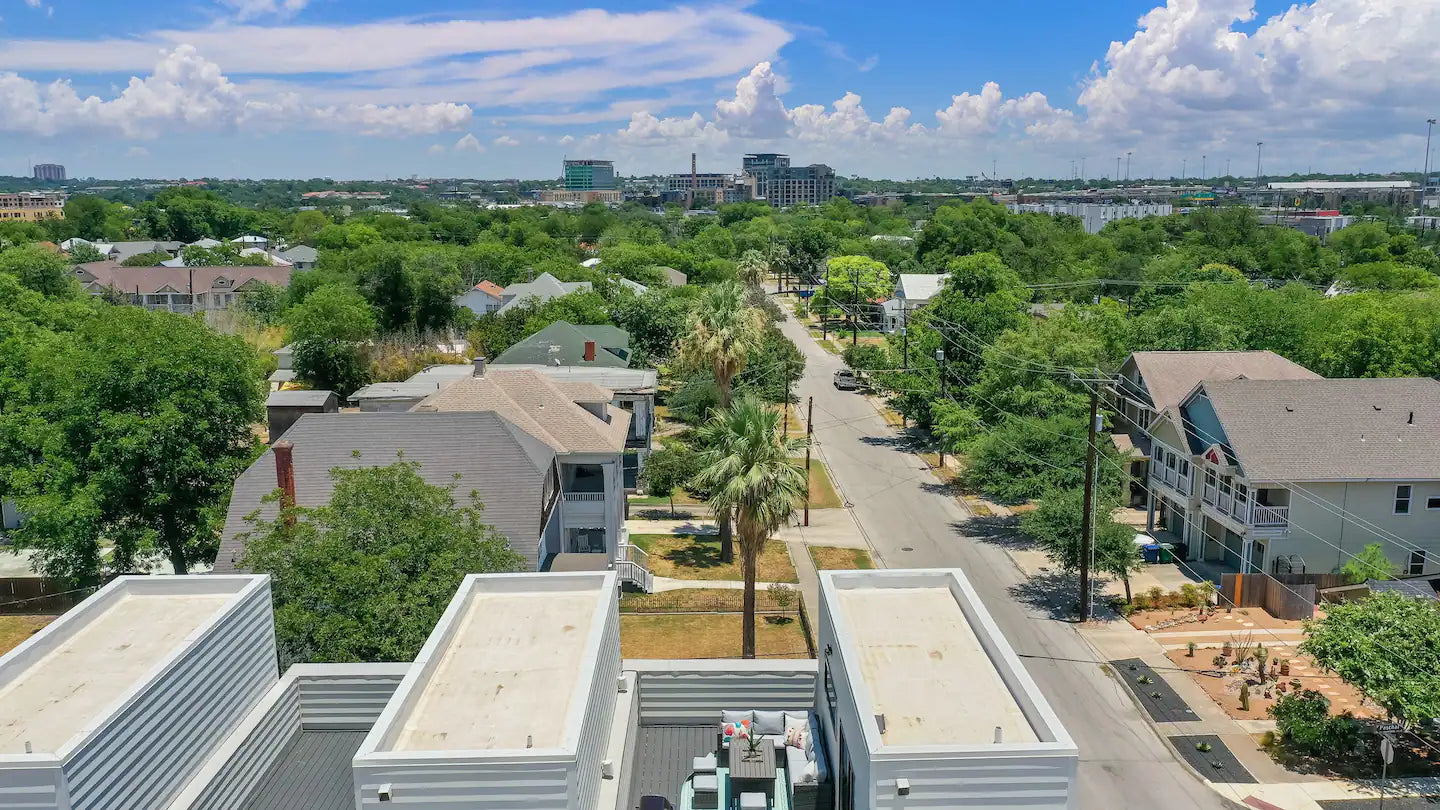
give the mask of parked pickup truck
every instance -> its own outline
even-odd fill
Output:
[[[851,391],[860,389],[863,384],[860,378],[851,370],[847,368],[837,371],[834,376],[834,384],[837,389]]]

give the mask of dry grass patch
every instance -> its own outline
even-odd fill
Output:
[[[714,535],[647,535],[632,535],[631,541],[649,554],[650,569],[656,576],[692,580],[742,580],[743,576],[740,568],[738,542],[734,561],[727,563],[721,562],[719,537]],[[756,581],[795,583],[798,579],[784,542],[772,540],[767,542],[758,559]]]
[[[809,552],[817,570],[869,570],[875,567],[868,550],[859,548],[819,546],[809,546]]]
[[[620,617],[622,657],[648,659],[740,658],[741,654],[742,630],[742,616],[734,614],[688,615],[665,614],[647,615],[628,613]],[[808,651],[800,621],[770,622],[759,616],[756,622],[756,653],[759,658],[809,658]]]
[[[56,619],[56,616],[25,616],[0,616],[0,654],[4,654],[25,641],[32,635]]]

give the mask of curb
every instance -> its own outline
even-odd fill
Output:
[[[1217,784],[1207,779],[1179,753],[1175,746],[1150,715],[1146,708],[1139,700],[1134,691],[1118,680],[1118,675],[1106,660],[1103,671],[1130,700],[1147,724],[1170,753],[1172,759],[1179,764],[1207,789],[1222,799],[1233,810],[1254,810],[1254,808],[1237,800],[1215,786]],[[1097,660],[1103,659],[1103,655],[1084,634],[1080,633],[1081,638]]]

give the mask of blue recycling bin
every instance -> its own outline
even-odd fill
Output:
[[[1154,564],[1160,561],[1161,548],[1159,544],[1149,544],[1141,547],[1142,558],[1145,563]]]

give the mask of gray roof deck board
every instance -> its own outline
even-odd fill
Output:
[[[358,731],[303,731],[293,737],[274,765],[257,786],[244,806],[247,810],[351,810],[354,806],[352,760],[368,732]]]
[[[674,807],[679,808],[681,787],[691,775],[692,758],[716,752],[718,725],[698,726],[643,726],[635,730],[638,734],[632,771],[632,786],[629,807],[638,807],[642,795],[664,795]]]

